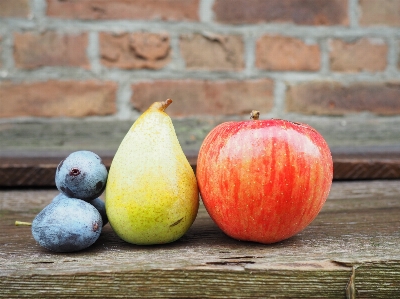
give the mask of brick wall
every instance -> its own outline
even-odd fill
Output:
[[[168,110],[170,115],[175,117],[220,116],[247,116],[252,109],[258,109],[267,117],[294,117],[302,115],[341,116],[370,113],[379,117],[400,115],[400,0],[122,0],[16,0],[10,1],[0,0],[0,119],[4,121],[13,120],[59,118],[109,119],[122,120],[135,118],[153,102],[171,97],[175,102]]]

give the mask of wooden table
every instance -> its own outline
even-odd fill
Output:
[[[224,235],[212,221],[202,205],[194,225],[179,241],[161,246],[136,246],[125,243],[116,236],[109,224],[105,226],[99,240],[89,249],[77,253],[59,254],[50,252],[40,247],[32,238],[30,227],[14,225],[15,221],[30,221],[57,193],[53,183],[56,165],[70,152],[81,149],[94,150],[109,165],[119,143],[132,122],[119,122],[101,126],[94,121],[85,123],[70,121],[63,123],[0,123],[0,298],[124,298],[128,297],[155,298],[393,298],[400,298],[400,121],[396,118],[377,119],[372,117],[362,121],[333,119],[325,122],[312,118],[305,120],[319,130],[327,140],[332,150],[334,165],[334,181],[330,195],[322,211],[312,224],[299,234],[285,241],[270,245],[236,241]],[[206,121],[175,121],[178,137],[194,169],[197,151],[204,136],[216,124]]]
[[[52,253],[40,247],[32,238],[30,227],[13,225],[16,220],[29,221],[57,194],[57,190],[0,190],[0,298],[109,298],[114,297],[173,298],[356,298],[394,298],[400,298],[400,180],[389,181],[335,182],[324,208],[312,224],[299,234],[285,241],[270,245],[236,241],[223,234],[212,221],[202,205],[195,223],[180,240],[171,244],[159,246],[135,246],[124,242],[117,237],[108,223],[104,228],[100,238],[92,247],[81,252],[62,254]]]

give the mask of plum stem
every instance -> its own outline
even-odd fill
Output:
[[[16,221],[15,220],[15,225],[18,226],[30,226],[33,224],[30,222]]]

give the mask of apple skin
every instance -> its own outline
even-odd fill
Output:
[[[307,125],[278,119],[260,120],[254,120],[222,123],[213,129],[205,138],[199,152],[196,173],[201,197],[209,215],[224,233],[233,238],[245,241],[251,241],[268,244],[278,242],[293,236],[304,229],[315,219],[329,195],[333,176],[333,164],[330,150],[324,138],[314,129]]]

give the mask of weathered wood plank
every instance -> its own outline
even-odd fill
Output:
[[[392,146],[388,147],[366,147],[357,149],[351,148],[332,148],[332,152],[334,164],[334,180],[341,180],[380,179],[400,179],[400,146]],[[0,151],[0,187],[50,187],[55,186],[54,178],[57,165],[63,159],[71,152],[64,151],[44,151],[38,152]],[[110,167],[114,152],[104,151],[96,151],[102,158],[106,166]],[[195,170],[197,162],[197,151],[186,151],[186,155],[191,165]]]
[[[116,151],[122,139],[134,121],[99,121],[70,120],[66,121],[55,121],[43,122],[33,121],[18,123],[14,122],[0,123],[0,151],[11,150],[32,151],[49,150],[64,150],[68,151],[80,149],[86,149],[96,151],[103,150],[112,152]],[[292,121],[307,123],[319,131],[327,141],[330,147],[342,147],[387,146],[400,145],[400,118],[377,118],[368,116],[364,118],[353,118],[308,117],[292,116]],[[220,123],[229,119],[208,118],[196,119],[173,119],[174,126],[182,147],[186,150],[198,151],[203,140],[210,130]]]
[[[31,237],[30,227],[14,227],[14,220],[29,221],[57,194],[57,190],[16,190],[0,191],[0,291],[0,298],[32,298],[47,297],[62,298],[73,297],[104,298],[117,297],[168,298],[249,298],[345,298],[345,290],[354,266],[357,298],[397,298],[400,292],[400,181],[369,181],[365,182],[335,182],[324,208],[311,225],[298,235],[285,241],[270,245],[235,241],[224,234],[216,227],[202,206],[195,222],[186,235],[175,243],[159,246],[134,246],[121,241],[107,224],[95,245],[82,252],[67,254],[55,254],[39,247]]]
[[[95,151],[104,159],[108,166],[120,143],[133,121],[87,121],[69,120],[56,122],[42,122],[0,123],[0,187],[15,187],[54,186],[54,175],[56,165],[70,152],[83,149]],[[400,179],[400,119],[394,118],[337,119],[333,118],[298,117],[292,120],[308,123],[318,130],[324,136],[332,150],[334,162],[334,179],[339,180],[362,179]],[[195,169],[197,153],[204,138],[211,129],[226,119],[173,119],[174,125],[181,144],[192,165]]]
[[[61,160],[62,160],[72,152],[62,151],[27,152],[12,151],[2,152],[0,150],[0,187],[55,187],[55,178],[56,168]],[[98,151],[95,153],[99,154],[102,159],[104,164],[109,168],[115,152]],[[195,170],[197,159],[197,153],[189,151],[186,155],[191,165]]]
[[[400,145],[394,145],[392,146],[373,146],[353,147],[349,146],[345,147],[332,147],[332,152],[334,163],[334,179],[341,180],[354,179],[358,180],[369,179],[400,179]]]

